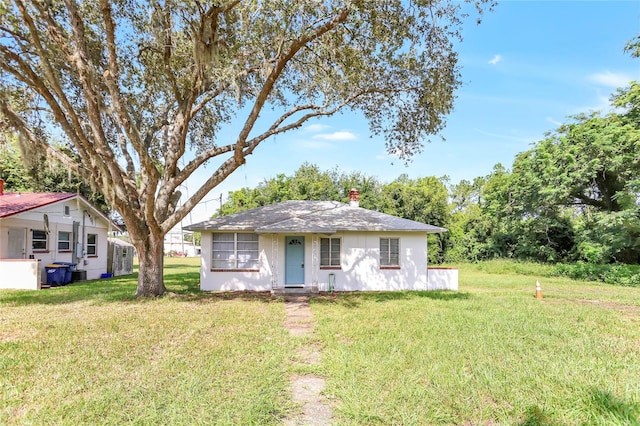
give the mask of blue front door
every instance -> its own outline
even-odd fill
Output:
[[[293,237],[285,237],[285,287],[295,287],[304,286],[304,237],[298,236]]]

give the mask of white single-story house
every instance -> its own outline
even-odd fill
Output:
[[[330,201],[291,201],[265,206],[187,226],[189,230],[201,232],[201,290],[244,291],[379,291],[404,290],[457,289],[457,269],[454,284],[446,275],[443,282],[442,271],[437,275],[438,280],[432,284],[428,278],[427,234],[446,232],[446,229],[358,207],[358,192],[352,189],[349,204]]]
[[[3,274],[0,278],[0,288],[31,288],[31,285],[25,286],[18,281],[25,281],[24,268],[19,268],[22,272],[9,273],[22,263],[35,262],[40,264],[35,273],[40,275],[40,283],[46,283],[47,277],[45,267],[49,263],[60,262],[76,263],[77,276],[83,279],[95,279],[107,272],[107,234],[113,230],[121,230],[107,216],[80,195],[69,193],[22,193],[4,192],[4,182],[0,179],[0,261]]]

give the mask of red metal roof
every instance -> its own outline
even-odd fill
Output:
[[[64,200],[76,197],[78,194],[68,193],[11,193],[5,192],[0,195],[0,218],[4,218]]]

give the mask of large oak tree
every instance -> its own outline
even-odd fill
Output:
[[[467,6],[455,0],[298,0],[208,1],[68,0],[15,0],[0,3],[0,112],[3,123],[20,133],[24,151],[45,153],[75,171],[103,193],[108,203],[121,215],[141,259],[137,295],[163,294],[163,236],[217,185],[241,165],[265,139],[297,128],[313,117],[328,116],[345,109],[360,110],[369,121],[372,134],[384,136],[389,151],[406,158],[419,151],[425,135],[438,133],[451,109],[459,77],[455,48]],[[214,169],[201,187],[181,202],[180,187],[196,170],[208,164]],[[72,154],[48,144],[52,136],[65,139]],[[232,122],[239,130],[230,140],[222,130]],[[488,6],[484,0],[468,8],[477,13]]]

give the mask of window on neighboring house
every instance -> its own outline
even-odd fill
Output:
[[[58,234],[58,251],[69,251],[71,248],[70,242],[71,232],[63,231],[59,231]]]
[[[69,217],[70,215],[70,206],[66,205],[65,205],[63,209],[63,214],[65,217]]]
[[[259,264],[258,235],[250,233],[214,233],[212,245],[212,269],[259,269]]]
[[[340,267],[341,242],[340,238],[320,238],[320,267]]]
[[[86,252],[87,256],[97,256],[97,234],[87,234],[87,241]]]
[[[48,237],[47,232],[43,230],[31,230],[32,236],[32,249],[35,251],[46,251],[48,246],[48,240],[47,242]]]
[[[399,238],[380,238],[380,266],[388,266],[399,267]]]

